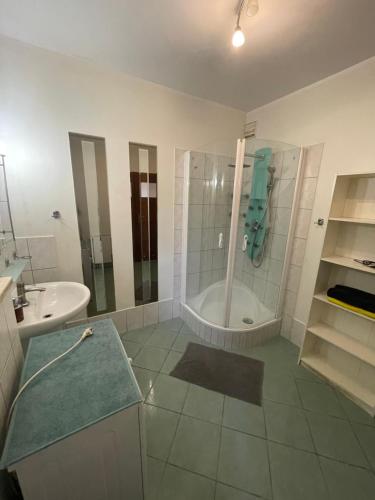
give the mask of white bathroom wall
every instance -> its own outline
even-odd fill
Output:
[[[342,72],[260,108],[249,112],[246,121],[257,121],[257,136],[303,145],[324,143],[324,152],[317,184],[315,200],[309,217],[301,223],[306,235],[306,250],[302,264],[300,285],[297,293],[292,336],[295,343],[301,342],[310,307],[326,227],[313,224],[319,216],[327,219],[328,215],[334,180],[336,173],[348,173],[364,171],[375,171],[375,143],[374,139],[375,121],[375,58],[372,58]]]
[[[241,136],[245,119],[243,112],[176,92],[161,86],[122,74],[102,70],[85,61],[56,54],[1,37],[0,55],[1,67],[0,90],[1,108],[0,137],[6,145],[11,204],[17,236],[33,236],[54,235],[56,239],[58,267],[61,279],[82,281],[80,250],[71,166],[68,131],[106,138],[106,145],[113,251],[117,307],[121,309],[134,305],[128,141],[154,145],[158,147],[159,295],[160,300],[173,298],[173,238],[174,148],[193,149],[216,140]],[[63,218],[54,220],[51,216],[52,210],[60,210]]]
[[[60,279],[60,271],[57,262],[56,236],[50,235],[44,236],[36,236],[16,238],[16,242],[17,256],[25,260],[25,265],[21,280],[26,284],[31,284],[55,281]]]

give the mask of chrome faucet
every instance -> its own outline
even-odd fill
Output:
[[[42,287],[36,287],[26,288],[26,286],[23,282],[19,282],[18,284],[17,282],[17,294],[19,298],[20,302],[20,303],[23,307],[27,307],[29,304],[29,302],[26,297],[26,293],[31,292],[42,292],[46,291],[46,288]]]

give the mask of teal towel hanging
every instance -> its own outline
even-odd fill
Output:
[[[254,162],[254,167],[252,179],[252,186],[245,224],[245,233],[248,238],[247,253],[250,259],[257,258],[261,252],[269,227],[268,206],[268,189],[269,169],[272,158],[272,148],[261,148],[254,153],[264,158],[256,158]]]

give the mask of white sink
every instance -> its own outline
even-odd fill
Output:
[[[26,295],[29,305],[23,309],[24,313],[24,320],[18,324],[18,327],[21,339],[26,339],[56,329],[79,314],[87,305],[90,299],[90,290],[83,284],[72,282],[51,282],[47,283],[39,283],[35,285],[26,285]],[[28,292],[27,288],[37,288],[35,287],[47,289],[44,291],[32,291]]]

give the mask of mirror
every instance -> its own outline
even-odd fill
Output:
[[[93,316],[116,310],[111,234],[105,144],[105,139],[71,133],[69,135],[74,187],[81,251],[82,269],[84,282],[91,292],[91,297],[87,309],[88,316]]]
[[[13,225],[10,208],[6,178],[6,159],[5,155],[0,154],[0,275],[7,275],[6,269],[14,262],[16,250]]]
[[[157,242],[157,147],[153,146],[133,143],[129,143],[132,223],[134,278],[135,306],[158,301],[158,265]]]

